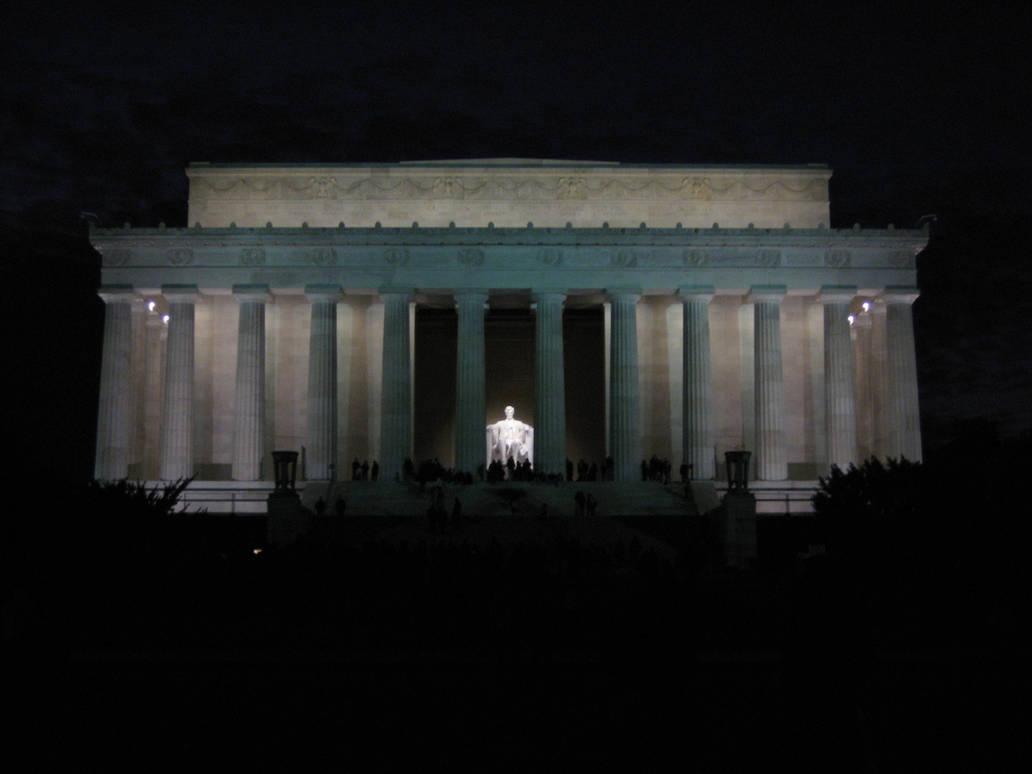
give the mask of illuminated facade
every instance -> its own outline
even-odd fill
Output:
[[[270,166],[190,165],[189,228],[94,229],[90,238],[102,257],[102,295],[106,309],[95,475],[99,478],[171,479],[197,474],[195,486],[223,490],[225,510],[262,509],[271,476],[271,449],[302,449],[308,481],[349,478],[352,460],[378,460],[381,479],[395,479],[406,458],[431,457],[472,473],[483,460],[485,427],[512,403],[535,429],[535,467],[546,472],[564,473],[566,460],[613,458],[616,480],[637,480],[642,458],[654,455],[690,465],[695,479],[720,479],[724,450],[751,449],[758,490],[805,500],[820,473],[869,455],[921,457],[911,303],[917,298],[915,259],[928,233],[897,228],[830,230],[827,167],[689,166],[499,159],[370,165]]]

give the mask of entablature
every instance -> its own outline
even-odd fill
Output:
[[[643,225],[638,228],[456,228],[346,228],[222,228],[92,229],[90,239],[102,256],[103,284],[129,284],[148,287],[188,279],[202,287],[219,288],[244,283],[263,283],[273,287],[293,287],[315,282],[338,282],[346,287],[373,288],[394,284],[421,287],[521,287],[532,283],[527,278],[544,278],[556,286],[595,287],[632,282],[643,287],[676,287],[687,283],[731,287],[776,283],[795,289],[841,284],[869,287],[915,284],[916,256],[927,244],[928,230],[862,229],[725,229],[649,228]]]

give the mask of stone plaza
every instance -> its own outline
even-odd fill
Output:
[[[725,451],[749,450],[761,511],[804,512],[820,474],[870,456],[922,458],[911,304],[917,299],[915,258],[929,239],[925,229],[830,229],[829,169],[822,165],[780,166],[629,165],[609,162],[491,159],[336,165],[189,165],[188,228],[93,228],[90,239],[102,257],[101,296],[106,304],[95,470],[97,479],[171,480],[196,475],[188,492],[212,511],[262,512],[272,484],[271,450],[301,451],[301,476],[308,487],[350,478],[353,460],[378,463],[380,483],[399,480],[406,460],[437,458],[442,465],[473,474],[485,464],[485,427],[501,421],[509,406],[531,428],[534,470],[563,475],[568,460],[611,461],[614,483],[640,481],[642,460],[655,455],[720,488]]]

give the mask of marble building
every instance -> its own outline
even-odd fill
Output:
[[[534,430],[534,465],[545,472],[563,472],[566,459],[614,460],[616,480],[638,480],[641,459],[653,454],[691,465],[695,479],[721,479],[724,450],[751,449],[757,486],[775,493],[809,492],[827,469],[873,455],[921,458],[912,304],[917,297],[915,257],[927,243],[927,232],[899,228],[830,230],[829,169],[821,165],[785,166],[628,165],[604,162],[492,159],[355,165],[189,165],[189,227],[94,229],[90,238],[102,257],[101,296],[106,304],[95,476],[161,481],[196,474],[194,489],[218,490],[225,510],[260,510],[271,483],[271,449],[303,450],[303,475],[310,481],[350,478],[351,460],[378,460],[381,480],[396,478],[405,458],[430,458],[471,472],[484,461],[485,429],[511,405]]]

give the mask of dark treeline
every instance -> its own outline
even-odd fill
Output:
[[[264,534],[261,520],[154,514],[128,522],[108,500],[100,513],[89,491],[81,493],[64,580],[42,577],[68,614],[70,645],[77,662],[91,665],[77,686],[82,705],[98,717],[117,717],[155,745],[171,718],[203,716],[218,735],[244,739],[275,716],[306,749],[268,735],[254,743],[286,760],[307,750],[373,748],[385,760],[460,760],[494,769],[485,751],[516,744],[515,761],[538,766],[544,753],[533,741],[554,733],[562,761],[642,763],[645,751],[677,751],[708,770],[738,770],[755,761],[791,761],[799,771],[944,770],[1002,758],[1011,726],[997,725],[987,744],[969,745],[1001,696],[1019,700],[1009,658],[1027,645],[1020,622],[1030,601],[1022,474],[1032,460],[1029,438],[1004,441],[980,430],[933,454],[924,465],[872,463],[827,479],[820,515],[811,519],[760,519],[759,561],[751,572],[722,570],[712,520],[646,518],[627,522],[641,537],[599,542],[556,530],[556,520],[542,521],[539,539],[474,541],[461,528],[479,517],[465,512],[458,528],[413,539],[387,539],[371,522],[345,515],[329,537],[319,531],[291,546],[254,553]],[[420,744],[395,749],[399,734]],[[133,708],[147,706],[156,726]]]

